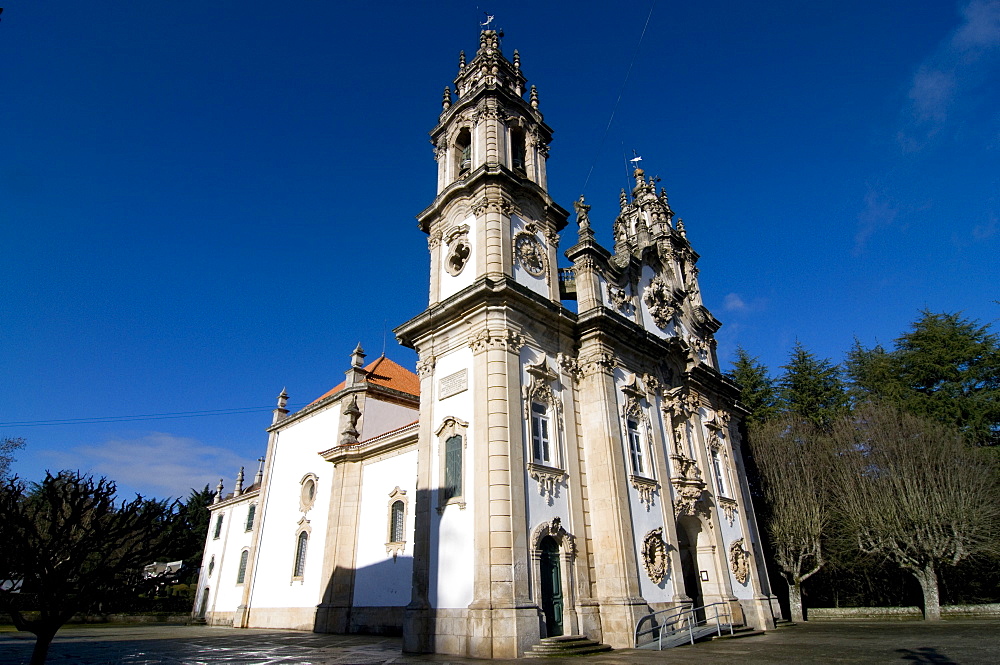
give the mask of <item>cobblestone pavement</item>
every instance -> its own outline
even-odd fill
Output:
[[[803,624],[740,639],[720,640],[658,652],[623,649],[573,660],[582,665],[701,665],[718,661],[738,665],[806,665],[856,663],[879,663],[953,665],[995,665],[1000,663],[1000,620],[964,620],[927,624],[920,622],[849,622]],[[54,665],[210,665],[222,663],[243,665],[299,664],[304,665],[377,665],[393,663],[420,665],[466,665],[489,662],[438,655],[403,655],[398,638],[326,635],[302,632],[191,626],[130,626],[69,627],[59,632],[52,646],[48,662]],[[34,637],[23,633],[0,633],[0,664],[9,665],[28,663]],[[533,661],[496,661],[492,664]]]

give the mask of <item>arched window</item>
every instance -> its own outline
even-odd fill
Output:
[[[525,132],[519,127],[514,127],[510,129],[511,152],[511,168],[521,173],[525,173],[526,169],[525,158],[526,151]]]
[[[249,551],[245,549],[241,552],[236,584],[244,584],[246,572],[248,561]]]
[[[472,156],[471,135],[468,128],[463,128],[459,133],[455,143],[456,159],[457,159],[456,170],[459,178],[471,170],[472,162]]]
[[[303,577],[304,572],[308,539],[308,534],[305,530],[298,534],[297,540],[293,573],[293,578],[299,578]]]
[[[401,500],[396,500],[391,507],[391,525],[390,542],[405,542],[405,503]]]
[[[256,504],[251,504],[248,509],[247,519],[245,526],[245,531],[251,531],[253,528],[255,517],[256,508]]]

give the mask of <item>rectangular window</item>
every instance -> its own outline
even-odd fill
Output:
[[[219,515],[216,520],[215,531],[214,529],[213,539],[220,539],[221,533],[223,522],[223,515]]]
[[[644,466],[641,434],[640,434],[637,420],[628,419],[627,422],[627,432],[633,472],[636,475],[644,475]]]
[[[249,507],[245,527],[245,531],[251,531],[253,528],[255,516],[256,508],[256,504],[251,504]]]
[[[536,461],[545,464],[551,464],[549,430],[549,421],[545,405],[533,401],[531,408],[531,427],[533,456]]]
[[[716,481],[717,491],[720,496],[727,496],[727,488],[724,479],[722,464],[718,451],[714,450],[712,452],[712,463]]]
[[[459,435],[455,435],[448,438],[445,443],[445,468],[443,488],[444,500],[447,501],[462,494],[462,452],[463,438]]]

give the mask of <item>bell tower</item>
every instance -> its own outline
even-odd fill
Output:
[[[543,611],[532,591],[533,552],[529,544],[528,495],[535,491],[525,469],[531,464],[522,385],[530,384],[529,364],[550,390],[546,408],[561,409],[562,390],[556,360],[560,353],[572,354],[570,313],[561,306],[557,252],[560,232],[567,224],[568,212],[553,201],[546,190],[546,161],[552,132],[539,109],[539,95],[522,72],[520,55],[515,51],[509,61],[502,53],[499,31],[482,30],[476,55],[468,61],[463,51],[453,87],[445,87],[438,124],[430,133],[438,172],[436,198],[417,218],[428,238],[430,269],[428,309],[395,330],[401,343],[418,351],[421,398],[412,600],[404,620],[404,648],[409,651],[431,651],[483,657],[518,657],[545,634]]]
[[[517,50],[510,62],[501,53],[499,32],[485,29],[480,36],[479,49],[470,62],[462,51],[454,87],[445,87],[439,123],[430,133],[437,163],[437,195],[432,205],[417,217],[421,227],[428,235],[431,260],[429,303],[432,307],[482,279],[498,280],[507,276],[545,298],[559,302],[559,288],[556,255],[559,230],[565,226],[568,213],[553,202],[546,191],[546,160],[553,131],[543,121],[536,87],[527,87]]]

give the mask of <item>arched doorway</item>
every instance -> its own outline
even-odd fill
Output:
[[[542,609],[545,620],[546,632],[548,637],[563,635],[563,600],[559,545],[552,536],[545,536],[539,544],[540,556],[539,564],[540,570],[540,592]]]
[[[205,587],[203,590],[201,601],[198,614],[198,618],[203,619],[206,617],[210,591],[209,587]]]
[[[680,521],[677,526],[678,549],[685,592],[690,597],[695,608],[704,606],[704,599],[701,584],[697,550],[697,531],[692,539],[688,526]]]

